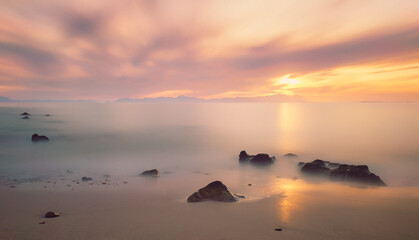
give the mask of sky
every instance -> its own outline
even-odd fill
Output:
[[[95,0],[83,1],[0,0],[0,96],[16,99],[53,99],[109,101],[124,98],[176,97],[181,95],[206,99],[235,98],[263,98],[272,99],[290,96],[316,102],[376,101],[419,101],[419,0],[267,0],[261,1],[231,0],[227,1],[209,0],[152,0],[133,1]]]

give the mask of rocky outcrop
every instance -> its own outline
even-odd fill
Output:
[[[370,185],[384,186],[386,185],[380,178],[380,177],[370,172],[368,166],[364,165],[350,165],[342,164],[337,168],[330,172],[330,178],[331,180],[342,181],[353,181],[362,183]]]
[[[214,201],[229,202],[233,202],[238,201],[238,197],[234,194],[232,194],[222,182],[218,181],[215,181],[200,189],[199,190],[188,197],[187,202],[198,202],[210,200]]]
[[[19,115],[27,116],[32,115],[26,112],[23,113]]]
[[[47,141],[49,141],[49,138],[45,136],[41,136],[37,134],[33,134],[31,139],[33,143],[34,142]]]
[[[330,169],[326,167],[326,165],[325,161],[318,159],[317,159],[312,162],[308,163],[305,163],[301,168],[301,172],[305,174],[318,175],[329,175],[331,170]]]
[[[327,177],[332,180],[337,181],[349,181],[356,182],[369,185],[384,186],[386,185],[381,179],[380,177],[370,172],[368,166],[364,165],[350,165],[330,162],[317,159],[312,162],[308,163],[299,162],[298,166],[301,166],[301,171],[303,174]]]
[[[158,170],[156,169],[150,169],[152,170],[147,170],[141,173],[140,176],[158,176]]]
[[[58,217],[62,214],[50,211],[48,212],[44,215],[44,218],[53,218]]]
[[[275,156],[271,157],[267,154],[263,153],[260,153],[256,155],[249,155],[245,152],[247,151],[241,151],[239,155],[239,162],[242,163],[250,163],[256,165],[270,165],[274,163],[276,159]]]
[[[298,157],[298,155],[292,153],[288,153],[283,156],[285,157]]]

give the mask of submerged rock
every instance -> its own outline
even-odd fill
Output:
[[[260,153],[256,155],[249,155],[245,152],[247,151],[241,151],[239,155],[239,162],[242,163],[251,163],[257,165],[270,165],[274,163],[276,159],[275,156],[271,157],[267,154],[263,153]]]
[[[83,182],[88,181],[93,181],[93,178],[84,176],[83,178],[82,176],[82,180]]]
[[[368,166],[364,165],[350,165],[342,164],[337,168],[330,172],[330,178],[331,180],[342,181],[353,181],[371,185],[383,186],[387,185],[380,179],[380,177],[370,172]]]
[[[326,165],[325,161],[318,159],[317,159],[312,162],[304,164],[301,169],[301,172],[305,174],[318,175],[329,175],[331,170],[330,169],[326,167]]]
[[[20,119],[29,119],[29,117],[27,116],[25,116]]]
[[[199,202],[208,200],[226,202],[233,202],[238,201],[238,197],[237,196],[232,194],[222,182],[218,181],[215,181],[200,189],[199,190],[188,197],[187,202]]]
[[[26,112],[23,113],[19,115],[28,116],[32,115]]]
[[[147,170],[141,173],[140,175],[143,176],[158,176],[158,170],[156,169],[150,169],[152,170]]]
[[[44,217],[47,218],[53,218],[58,217],[62,214],[50,211],[46,213]]]
[[[285,157],[298,157],[298,155],[292,153],[288,153],[283,156]]]
[[[41,136],[37,134],[33,134],[31,140],[34,142],[45,141],[49,141],[49,138],[45,136]]]

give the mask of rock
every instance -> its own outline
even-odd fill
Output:
[[[298,157],[298,155],[292,153],[288,153],[283,156],[285,157]]]
[[[276,228],[275,231],[282,231],[282,229],[280,228]]]
[[[27,116],[25,116],[20,119],[29,119],[29,117]]]
[[[304,164],[301,169],[301,172],[305,174],[318,175],[323,175],[327,176],[329,175],[331,170],[330,169],[326,167],[326,165],[325,161],[318,159],[317,159],[312,162]]]
[[[253,185],[249,183],[248,186],[252,186]]]
[[[300,162],[296,165],[301,168],[301,167],[305,165],[305,162]]]
[[[40,224],[45,224],[47,222],[44,221],[42,222],[38,223]]]
[[[342,181],[353,181],[362,183],[370,185],[385,186],[387,185],[380,179],[380,177],[370,172],[368,166],[364,165],[350,165],[342,164],[337,168],[330,172],[330,178],[331,180]]]
[[[264,153],[260,153],[256,155],[249,155],[245,152],[247,151],[241,151],[239,155],[239,162],[242,163],[251,163],[257,165],[269,165],[273,164],[276,159],[275,156],[271,157],[269,157],[269,155]]]
[[[40,136],[37,134],[33,134],[31,140],[32,138],[32,142],[47,141],[49,141],[49,138],[45,136]]]
[[[86,176],[82,177],[82,180],[83,182],[88,181],[93,181],[93,178],[89,177],[84,177]]]
[[[23,113],[19,115],[28,116],[32,115],[26,112]]]
[[[158,176],[158,170],[156,169],[150,169],[152,170],[147,170],[141,173],[140,175],[143,176]]]
[[[46,213],[44,217],[47,218],[53,218],[58,217],[62,214],[50,211]]]
[[[250,160],[253,156],[248,155],[246,152],[247,151],[241,151],[239,155],[239,161],[246,161]]]
[[[269,165],[274,163],[274,159],[272,159],[268,154],[260,153],[262,154],[258,154],[251,159],[250,162],[250,163],[260,165]]]
[[[46,114],[43,116],[52,116],[50,114]]]
[[[237,196],[233,195],[222,182],[218,181],[215,181],[200,189],[199,190],[188,197],[187,202],[199,202],[209,200],[225,202],[233,202],[238,201],[238,200]]]

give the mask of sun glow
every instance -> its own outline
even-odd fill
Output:
[[[291,86],[295,85],[301,82],[295,79],[289,77],[292,75],[287,75],[285,76],[280,79],[279,79],[278,83],[281,84],[287,84]]]

